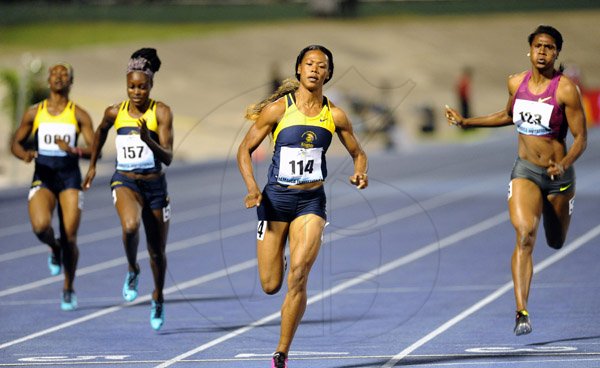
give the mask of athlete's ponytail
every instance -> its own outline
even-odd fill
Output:
[[[286,78],[281,84],[275,92],[270,96],[260,102],[256,104],[249,105],[246,110],[245,117],[248,120],[253,121],[253,122],[257,120],[262,110],[269,104],[275,101],[289,93],[294,92],[298,89],[299,83],[296,79],[292,78]]]

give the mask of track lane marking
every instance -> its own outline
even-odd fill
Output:
[[[455,325],[492,302],[513,288],[513,282],[509,281],[496,290],[467,309],[457,315],[397,354],[382,366],[382,368],[389,368],[393,367],[404,358],[414,351]],[[600,235],[600,224],[587,232],[557,252],[540,262],[534,267],[533,274],[538,273],[567,256],[591,240]]]

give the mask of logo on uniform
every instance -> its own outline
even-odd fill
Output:
[[[318,139],[316,134],[312,131],[307,131],[302,134],[302,137],[304,141],[299,144],[304,148],[313,148],[314,146],[314,142]]]

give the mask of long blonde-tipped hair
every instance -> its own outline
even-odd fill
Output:
[[[275,92],[267,98],[256,104],[249,105],[246,110],[245,117],[248,120],[253,121],[253,122],[257,120],[262,110],[269,104],[275,101],[289,93],[297,90],[299,86],[299,81],[292,77],[283,80],[281,84]]]

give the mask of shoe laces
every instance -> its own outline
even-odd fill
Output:
[[[162,318],[163,304],[164,303],[154,302],[154,313],[153,318],[157,319]]]
[[[72,301],[72,295],[73,293],[74,292],[65,290],[64,292],[63,290],[63,301],[70,304]]]
[[[273,354],[273,366],[276,368],[286,368],[286,361],[287,357],[285,353],[281,352],[277,352]]]
[[[134,289],[136,286],[137,278],[138,274],[134,272],[129,272],[128,275],[128,282],[127,280],[128,288],[130,289]]]

